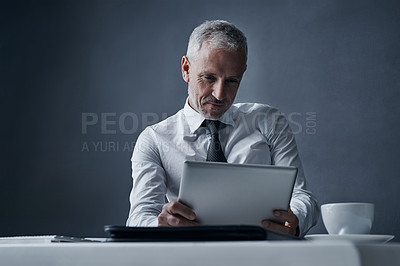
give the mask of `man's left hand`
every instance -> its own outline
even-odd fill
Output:
[[[270,220],[264,220],[262,221],[262,225],[264,228],[269,230],[292,235],[297,235],[298,233],[299,220],[295,214],[289,210],[289,211],[276,210],[275,209],[274,214],[275,219],[282,221],[285,224],[280,224]]]

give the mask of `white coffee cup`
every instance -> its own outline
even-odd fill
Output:
[[[328,204],[321,205],[321,210],[323,222],[329,234],[369,234],[371,229],[374,218],[374,204],[370,203],[332,203]]]

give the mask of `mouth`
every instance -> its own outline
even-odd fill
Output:
[[[217,108],[224,107],[226,104],[225,100],[221,100],[221,101],[214,99],[209,99],[204,102],[204,105],[208,105],[206,104],[213,106],[211,107]]]
[[[214,107],[222,107],[226,105],[223,103],[210,102],[205,104],[209,104]]]

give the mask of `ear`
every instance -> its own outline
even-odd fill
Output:
[[[182,57],[181,66],[182,76],[184,80],[184,81],[188,83],[190,79],[189,78],[190,63],[187,57],[185,56]]]

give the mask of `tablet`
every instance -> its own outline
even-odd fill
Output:
[[[204,225],[261,225],[261,221],[265,219],[273,219],[273,210],[288,210],[291,197],[297,173],[297,168],[267,165],[237,164],[213,162],[185,161],[183,171],[178,200],[193,209],[197,217],[197,221]]]

